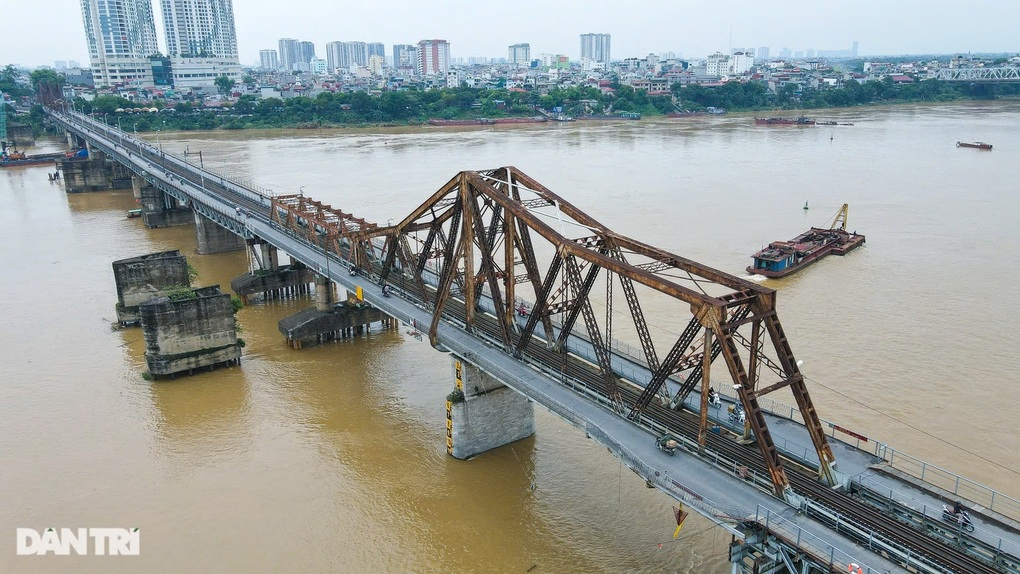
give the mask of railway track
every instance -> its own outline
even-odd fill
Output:
[[[872,532],[904,550],[904,554],[923,557],[933,572],[964,574],[1002,574],[1002,570],[918,531],[875,508],[821,483],[797,462],[784,457],[784,465],[794,491],[817,503],[832,513]],[[568,359],[565,366],[563,355],[546,349],[544,343],[529,346],[528,354],[545,366],[565,373],[567,378],[579,381],[595,393],[601,393],[602,375],[593,366],[575,359]],[[652,403],[645,410],[645,416],[672,431],[697,441],[699,422],[694,413],[672,410]],[[706,446],[759,473],[768,475],[757,448],[739,444],[721,435],[709,433]],[[499,329],[492,317],[476,314],[476,327],[496,341],[501,337]],[[620,390],[629,404],[637,400],[639,392],[629,387],[621,386]],[[451,311],[459,320],[464,321],[463,308],[448,305],[446,310]],[[876,551],[895,561],[903,561],[900,557],[873,547]],[[870,540],[856,535],[859,542],[868,547]],[[843,534],[853,534],[837,528]]]

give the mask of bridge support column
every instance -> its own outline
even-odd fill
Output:
[[[140,320],[139,305],[149,300],[160,296],[164,290],[173,287],[190,287],[190,278],[186,258],[177,250],[155,253],[112,262],[118,296],[116,307],[117,318],[121,325],[138,324]]]
[[[197,252],[204,255],[237,251],[245,248],[245,242],[244,238],[222,227],[196,212],[194,215],[196,227],[197,247]]]
[[[152,186],[143,178],[138,176],[132,175],[131,178],[131,184],[133,196],[136,200],[136,202],[141,203],[141,192],[142,188]]]
[[[500,382],[470,363],[453,357],[453,371],[456,389],[447,398],[447,440],[448,454],[459,459],[466,459],[483,452],[532,436],[535,432],[533,403],[525,397],[505,386]]]
[[[333,311],[336,297],[335,288],[335,284],[323,275],[315,274],[315,307],[317,311],[324,312],[329,312]]]
[[[194,221],[190,208],[181,206],[175,198],[152,186],[143,180],[139,180],[138,194],[141,204],[143,220],[148,228],[158,228],[185,225]]]
[[[153,298],[138,306],[146,349],[146,361],[150,374],[155,378],[171,376],[184,372],[193,373],[195,369],[211,370],[217,366],[239,364],[241,356],[241,342],[237,339],[235,317],[229,294],[221,292],[218,285],[193,290],[194,298],[175,300],[165,297]]]
[[[63,159],[59,160],[59,168],[63,173],[64,188],[66,193],[76,193],[127,188],[130,184],[131,173],[125,166],[113,161],[108,161],[101,152],[96,152],[94,156],[90,154],[89,158]]]
[[[278,249],[274,246],[266,242],[259,244],[262,265],[264,270],[269,271],[275,271],[279,269],[279,262]]]

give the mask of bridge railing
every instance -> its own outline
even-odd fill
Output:
[[[750,516],[750,510],[725,506],[703,496],[670,476],[666,472],[658,470],[647,464],[632,451],[596,425],[589,422],[585,427],[586,434],[615,453],[630,468],[646,479],[650,483],[655,485],[675,498],[698,510],[702,514],[733,533],[732,522],[743,520]],[[677,437],[687,450],[696,449],[696,444],[682,437]],[[763,481],[765,488],[771,488],[771,482],[766,476],[748,477],[754,481]],[[720,456],[720,462],[725,462]]]
[[[874,440],[821,418],[822,423],[829,428],[829,436],[851,445],[860,450],[872,450],[865,448],[868,442],[874,443],[873,454],[884,460],[892,467],[933,486],[989,509],[1013,520],[1020,521],[1020,500],[1014,498],[962,476],[897,450],[887,444]],[[799,409],[767,397],[758,397],[760,409],[773,415],[793,421],[803,426],[804,422]],[[817,457],[813,448],[773,435],[777,447],[785,454],[811,464],[817,464]],[[614,340],[611,347],[635,360],[641,361],[640,350],[628,344]],[[700,407],[689,395],[684,401],[695,411]],[[720,394],[734,401],[738,399],[724,388]],[[633,368],[625,371],[620,374],[633,374]],[[595,357],[585,357],[591,360]]]
[[[887,444],[880,443],[876,444],[876,454],[885,460],[889,466],[945,491],[950,494],[977,504],[1013,520],[1020,521],[1020,502],[1016,499],[947,470],[896,450]]]
[[[915,515],[914,519],[921,522],[930,521],[943,524],[942,509],[941,505],[934,507],[912,497],[909,493],[889,488],[887,483],[883,483],[868,477],[860,476],[851,479],[859,488],[867,490],[895,503],[901,507],[910,511]],[[975,538],[979,538],[983,544],[989,544],[990,550],[1016,557],[1020,557],[1020,544],[1014,541],[1003,539],[993,532],[982,529],[979,524],[975,524]],[[946,529],[955,529],[956,527],[949,525]]]
[[[768,532],[781,538],[785,543],[806,551],[810,555],[817,561],[824,561],[827,557],[827,565],[831,571],[845,572],[849,570],[851,564],[858,566],[864,574],[877,574],[884,571],[873,568],[857,559],[842,551],[837,549],[822,539],[804,530],[798,525],[759,505],[756,510],[754,520]]]

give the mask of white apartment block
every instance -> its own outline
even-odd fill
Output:
[[[165,34],[167,43],[167,55],[171,57],[202,58],[215,58],[223,60],[238,60],[238,53],[232,5],[232,0],[161,0]]]
[[[81,0],[82,17],[90,56],[90,62],[96,87],[104,87],[118,85],[140,87],[153,85],[152,69],[148,57],[158,52],[154,19],[151,0]]]

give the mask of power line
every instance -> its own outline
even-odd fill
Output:
[[[805,380],[809,380],[813,384],[820,386],[871,411],[883,416],[931,438],[937,441],[952,447],[986,462],[1016,475],[1020,476],[1020,471],[1005,466],[1000,463],[985,457],[940,437],[898,418],[873,407],[849,395],[843,393],[818,381],[805,376]]]

